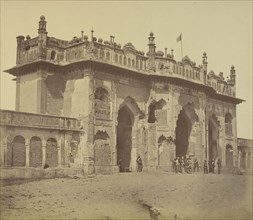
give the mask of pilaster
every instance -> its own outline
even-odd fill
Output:
[[[30,165],[30,160],[29,156],[30,152],[30,140],[29,139],[25,139],[25,143],[26,153],[26,165],[24,166],[29,167]]]
[[[44,140],[42,140],[42,167],[44,167],[46,160],[46,141]]]

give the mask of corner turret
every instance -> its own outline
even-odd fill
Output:
[[[155,38],[153,32],[150,32],[149,39],[148,37],[149,41],[149,45],[148,43],[149,49],[148,55],[149,57],[149,69],[155,71],[155,52],[156,54]]]
[[[40,18],[39,24],[38,35],[38,58],[41,59],[46,59],[47,49],[47,37],[46,24],[47,22],[45,20],[45,16],[42,15]]]
[[[23,36],[18,36],[16,37],[17,41],[17,50],[16,59],[16,63],[17,65],[21,63],[20,60],[21,60],[22,52],[22,46],[24,42],[25,37]]]
[[[207,56],[206,52],[203,53],[202,61],[202,65],[204,80],[205,85],[207,81],[207,64],[208,64],[207,60]]]

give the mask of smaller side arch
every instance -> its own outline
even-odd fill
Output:
[[[57,143],[56,139],[52,138],[50,138],[47,140],[46,147],[46,154],[45,163],[49,165],[51,167],[56,167],[58,164],[58,152]]]
[[[15,136],[12,142],[12,159],[11,166],[16,167],[22,167],[26,165],[26,155],[25,140],[23,136],[19,135],[17,136]]]
[[[39,137],[35,136],[33,136],[30,141],[30,145],[29,158],[29,163],[31,167],[41,167],[42,165],[42,141]]]
[[[107,132],[102,131],[98,131],[94,137],[94,161],[95,165],[100,166],[106,165],[110,165],[111,163],[111,154],[110,139],[109,134],[108,136]]]

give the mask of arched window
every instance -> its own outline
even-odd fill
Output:
[[[127,59],[128,58],[124,57],[124,65],[127,65]]]
[[[116,53],[115,58],[115,62],[118,63],[118,55]]]
[[[54,60],[56,59],[56,53],[57,52],[53,51],[51,53],[51,58],[49,59]]]
[[[144,68],[143,67],[143,63],[141,59],[140,61],[140,69]]]
[[[102,87],[98,87],[95,92],[95,100],[94,104],[95,112],[95,116],[98,118],[109,119],[111,118],[110,103],[110,99],[108,91],[104,88]]]
[[[137,58],[136,63],[136,68],[139,69],[139,60]]]
[[[133,58],[132,61],[132,67],[135,67],[135,62]]]
[[[225,134],[229,136],[232,136],[233,132],[232,121],[232,117],[230,113],[226,113],[225,118]]]
[[[98,99],[102,101],[107,102],[109,101],[109,95],[108,91],[104,88],[102,87],[98,87],[95,92],[95,99]]]
[[[101,49],[100,52],[100,58],[103,59],[104,59],[105,53],[103,52],[105,51]]]
[[[128,58],[128,67],[132,66],[131,65],[131,60],[132,59]]]
[[[109,61],[110,61],[110,53],[108,51],[106,54],[106,60]]]
[[[119,64],[122,64],[122,56],[120,54],[119,59]]]

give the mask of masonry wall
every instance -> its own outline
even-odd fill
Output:
[[[65,90],[66,86],[66,83],[61,73],[55,73],[55,74],[47,76],[46,83],[47,87],[46,96],[47,107],[46,108],[47,113],[53,115],[63,115],[64,95]]]
[[[23,75],[20,77],[20,81],[19,86],[20,86],[19,91],[19,96],[15,97],[20,100],[16,100],[19,102],[19,111],[30,112],[36,113],[37,112],[38,104],[37,106],[38,84],[38,78],[37,73],[32,73],[30,74]]]

